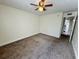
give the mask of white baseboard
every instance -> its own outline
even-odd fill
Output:
[[[15,40],[10,41],[0,44],[0,47],[4,46],[17,41],[21,40],[25,38],[27,38],[33,36],[37,34],[38,34],[40,33],[35,33],[31,35],[25,37],[19,38]]]

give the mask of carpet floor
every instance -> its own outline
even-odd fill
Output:
[[[15,42],[12,43],[4,46],[0,47],[0,59],[75,59],[73,51],[72,46],[68,41],[68,38],[66,37],[61,36],[61,38],[57,39],[59,38],[55,38],[47,35],[42,34],[38,34],[33,36],[32,37],[26,38],[22,40]]]

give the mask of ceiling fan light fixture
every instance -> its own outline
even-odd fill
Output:
[[[31,5],[36,6],[38,7],[34,10],[37,10],[41,12],[42,12],[46,11],[46,7],[52,7],[54,5],[52,4],[45,4],[46,2],[46,0],[39,0],[39,2],[40,3],[36,4],[31,3]]]
[[[43,12],[43,7],[40,7],[39,5],[38,11]]]

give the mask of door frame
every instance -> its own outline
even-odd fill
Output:
[[[78,15],[77,15],[74,21],[75,21],[74,24],[72,32],[69,39],[69,42],[72,42],[72,40],[75,28],[76,24],[78,20]]]

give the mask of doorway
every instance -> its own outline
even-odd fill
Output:
[[[63,36],[68,37],[68,41],[71,42],[74,29],[76,21],[77,16],[77,12],[67,12],[69,13],[64,13],[63,24],[62,31],[61,35],[65,35]]]

